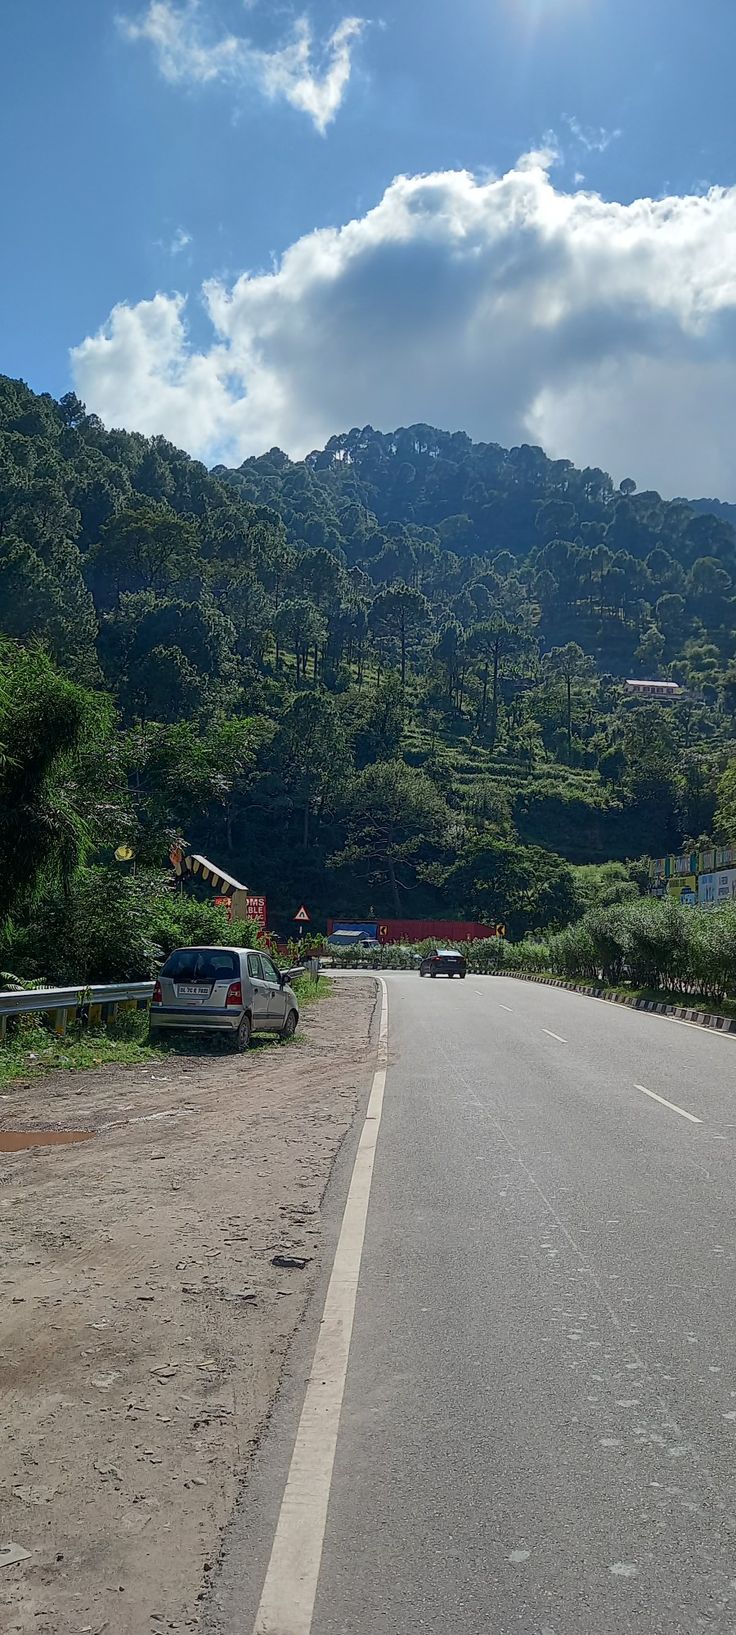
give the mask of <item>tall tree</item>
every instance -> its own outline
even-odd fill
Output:
[[[488,620],[475,626],[470,633],[469,647],[479,667],[481,688],[477,725],[482,732],[488,722],[488,740],[491,751],[495,749],[498,733],[500,683],[512,660],[520,656],[528,640],[518,625],[511,623],[499,612]]]
[[[270,759],[273,776],[277,785],[301,813],[301,843],[305,848],[309,845],[311,820],[319,818],[326,799],[332,790],[348,777],[349,764],[346,734],[335,703],[327,694],[318,691],[298,696],[286,712],[271,746]]]
[[[429,622],[430,610],[428,601],[422,593],[408,585],[402,584],[388,588],[376,597],[369,614],[369,623],[374,633],[379,636],[386,635],[394,637],[398,643],[402,690],[406,684],[408,654],[411,641]]]
[[[553,649],[544,656],[543,667],[546,674],[552,678],[558,678],[563,681],[565,687],[566,707],[566,728],[568,752],[568,761],[572,762],[572,692],[575,681],[590,678],[593,673],[592,662],[577,643],[571,642],[562,647]]]
[[[394,914],[400,917],[402,908],[400,892],[410,884],[398,876],[403,866],[412,871],[423,854],[429,864],[442,843],[451,841],[456,826],[446,802],[426,774],[399,761],[385,761],[368,767],[354,779],[345,802],[346,844],[331,860],[335,867],[349,866],[367,874],[368,880],[379,885],[387,884]]]
[[[88,575],[96,599],[102,607],[115,606],[125,592],[153,591],[160,594],[173,586],[180,587],[196,573],[198,536],[194,522],[178,515],[166,505],[148,503],[135,506],[120,512],[104,527],[99,544],[89,552]]]
[[[112,731],[113,717],[108,699],[90,693],[62,676],[43,652],[2,643],[0,647],[0,917],[41,888],[67,890],[74,872],[96,840],[99,844],[105,811],[109,820],[114,810],[117,791],[108,783],[105,744]]]

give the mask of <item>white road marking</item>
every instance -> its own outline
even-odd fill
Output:
[[[635,1084],[635,1088],[657,1102],[695,1124],[701,1124],[702,1120],[686,1110],[657,1094],[641,1084]]]
[[[312,1366],[253,1635],[310,1635],[323,1547],[334,1460],[347,1368],[373,1171],[386,1081],[388,1028],[388,996],[385,981],[379,978],[382,995],[377,1068],[355,1162]]]
[[[545,1028],[541,1030],[546,1034],[559,1042],[564,1043],[568,1043],[565,1039],[548,1029]]]
[[[503,1009],[511,1014],[513,1014],[512,1008],[498,1001],[499,1007]]]

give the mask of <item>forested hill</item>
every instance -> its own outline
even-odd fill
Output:
[[[278,449],[244,462],[237,472],[216,468],[245,498],[274,504],[304,538],[303,524],[320,518],[326,531],[319,543],[345,544],[347,502],[371,513],[381,528],[400,524],[419,529],[423,539],[430,529],[433,541],[462,556],[508,551],[520,559],[552,539],[576,540],[589,549],[605,542],[613,553],[625,552],[642,560],[663,543],[686,565],[704,553],[733,555],[733,537],[710,525],[693,526],[697,514],[712,514],[728,524],[736,521],[736,507],[712,499],[663,501],[654,491],[636,496],[636,484],[626,480],[617,490],[608,474],[597,468],[576,469],[569,460],[550,460],[540,448],[527,445],[509,450],[495,444],[474,444],[466,434],[417,425],[384,435],[369,426],[336,436],[302,462],[293,463]]]
[[[286,915],[306,896],[316,911],[439,911],[509,918],[519,930],[558,922],[573,910],[567,865],[668,850],[705,832],[735,839],[728,773],[736,698],[736,531],[718,502],[669,502],[527,446],[509,451],[421,425],[384,436],[370,428],[341,435],[300,463],[275,450],[234,470],[208,470],[162,439],[106,430],[71,393],[59,403],[0,377],[0,799],[0,852],[22,842],[28,854],[23,868],[0,855],[0,878],[32,893],[44,857],[69,880],[80,860],[110,859],[113,840],[129,839],[141,864],[164,864],[171,837],[182,835],[236,869]],[[668,712],[631,703],[620,683],[627,675],[675,677],[691,698]]]

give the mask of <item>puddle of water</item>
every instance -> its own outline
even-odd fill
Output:
[[[74,1144],[91,1139],[96,1132],[89,1130],[48,1130],[44,1131],[0,1130],[0,1152],[12,1152],[36,1147]]]

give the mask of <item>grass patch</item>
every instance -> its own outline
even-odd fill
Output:
[[[0,1048],[0,1085],[19,1079],[38,1078],[55,1071],[81,1071],[93,1069],[113,1062],[121,1065],[132,1066],[156,1060],[162,1052],[147,1043],[147,1011],[126,1014],[117,1021],[99,1029],[79,1031],[73,1026],[63,1038],[57,1038],[33,1016],[20,1017]]]
[[[96,1029],[71,1027],[63,1038],[57,1038],[33,1015],[22,1016],[9,1028],[5,1043],[0,1046],[0,1087],[16,1081],[42,1077],[53,1072],[90,1070],[114,1063],[123,1066],[135,1066],[157,1061],[169,1054],[212,1054],[215,1049],[226,1049],[228,1042],[195,1034],[175,1034],[152,1045],[148,1043],[148,1011],[123,1013],[117,1021]],[[333,990],[331,980],[321,974],[316,981],[308,976],[297,978],[293,985],[301,1011],[329,996]],[[252,1049],[271,1048],[279,1042],[277,1036],[258,1034],[252,1041]]]
[[[300,1011],[329,996],[333,990],[333,984],[329,977],[321,974],[315,980],[306,975],[298,978],[291,984],[299,1002]]]

